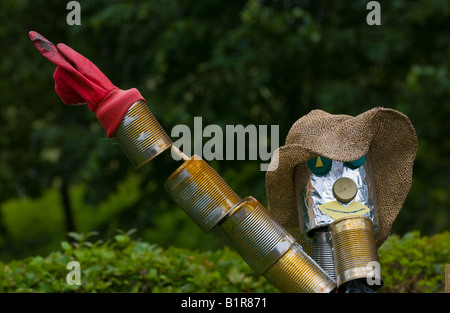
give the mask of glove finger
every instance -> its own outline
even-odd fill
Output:
[[[79,75],[74,75],[62,68],[57,68],[54,74],[55,83],[56,81],[59,86],[70,86],[70,88],[76,91],[87,103],[91,111],[95,112],[97,106],[102,100],[109,92],[101,87],[90,81],[86,77]]]
[[[115,87],[103,72],[94,64],[88,59],[74,50],[70,47],[62,43],[57,44],[57,48],[64,57],[83,75],[93,82],[107,90],[111,90],[115,88]]]
[[[72,65],[58,50],[53,43],[49,41],[44,37],[38,33],[34,31],[30,31],[29,36],[37,50],[46,58],[52,62],[56,65],[61,67],[70,72],[76,71]]]
[[[61,74],[61,69],[59,66],[54,73],[55,85],[55,89],[57,93],[65,105],[74,105],[79,104],[86,103],[86,100],[74,89],[68,84],[64,78],[64,75]]]
[[[55,45],[40,34],[34,31],[30,31],[29,36],[38,51],[45,57],[56,65],[77,76],[86,76],[90,82],[91,81],[107,90],[111,90],[116,88],[104,74],[89,60],[71,48],[64,44],[58,44],[55,48]]]

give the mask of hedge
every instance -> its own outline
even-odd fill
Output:
[[[278,292],[264,277],[256,275],[234,250],[226,247],[220,250],[203,252],[174,247],[164,248],[150,243],[132,239],[131,232],[122,232],[107,241],[92,241],[92,234],[70,234],[74,241],[61,243],[61,249],[51,253],[45,257],[37,256],[7,263],[0,263],[0,292],[179,292]],[[444,292],[444,271],[445,263],[449,263],[450,233],[446,232],[429,237],[420,236],[419,232],[412,232],[400,237],[395,235],[390,237],[379,250],[384,285],[379,292]],[[65,279],[71,270],[66,268],[69,261],[76,261],[80,263],[81,285],[69,285]]]

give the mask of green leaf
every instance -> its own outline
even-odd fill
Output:
[[[72,248],[72,246],[66,241],[62,241],[61,244],[62,249],[65,251],[71,250]]]

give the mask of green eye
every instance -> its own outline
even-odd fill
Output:
[[[313,173],[320,176],[323,175],[327,174],[330,170],[332,165],[332,161],[330,159],[320,156],[318,156],[313,158],[308,161],[307,162],[308,167],[311,171]]]
[[[366,157],[367,156],[364,156],[358,159],[353,161],[343,163],[346,164],[344,165],[352,169],[355,169],[361,166],[365,163]]]

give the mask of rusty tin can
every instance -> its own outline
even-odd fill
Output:
[[[253,270],[265,277],[278,289],[283,292],[330,292],[336,288],[335,283],[302,249],[295,241],[292,235],[274,220],[266,208],[253,197],[248,197],[243,200],[225,217],[220,226],[241,256]]]
[[[374,274],[372,264],[378,264],[378,257],[374,233],[374,228],[371,219],[366,217],[354,216],[337,220],[330,225],[331,239],[333,250],[333,257],[335,265],[336,278],[338,288],[343,284],[351,280],[372,278]],[[378,289],[383,284],[381,283],[371,285],[374,290]],[[378,273],[379,278],[381,279],[380,273]]]
[[[296,242],[282,257],[262,275],[275,286],[279,291],[286,293],[332,293],[336,288],[336,283],[309,255],[304,252],[301,246]]]
[[[236,249],[243,258],[249,265],[253,269],[258,273],[262,273],[276,261],[294,244],[295,240],[286,230],[273,219],[266,208],[253,197],[247,197],[238,204],[228,215],[220,225],[221,228],[233,244]]]
[[[134,103],[127,112],[122,120],[115,133],[114,137],[119,143],[122,149],[136,169],[140,167],[167,149],[171,147],[173,143],[147,106],[145,102],[140,100]]]
[[[218,173],[203,160],[197,156],[193,156],[182,164],[166,181],[166,188],[172,198],[193,221],[206,233],[207,233],[225,217],[229,212],[241,199],[225,182]]]

